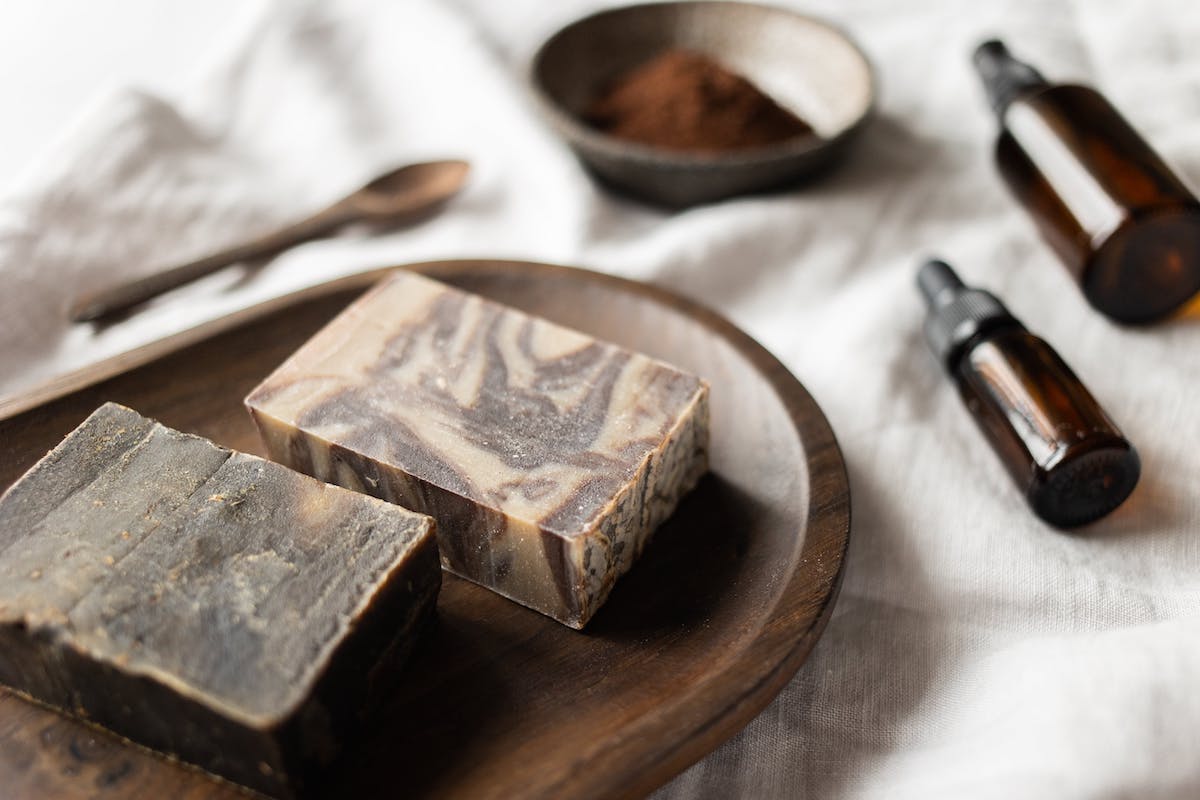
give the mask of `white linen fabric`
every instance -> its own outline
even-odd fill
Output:
[[[995,125],[968,62],[974,44],[996,34],[1051,76],[1098,84],[1185,176],[1200,180],[1200,14],[1191,0],[1016,0],[1000,3],[807,0],[797,8],[829,17],[851,31],[874,59],[883,86],[877,113],[847,164],[815,184],[779,195],[740,199],[668,215],[599,190],[537,114],[524,84],[528,58],[541,39],[561,24],[602,5],[594,2],[348,0],[273,4],[229,39],[197,85],[173,98],[131,90],[99,100],[0,203],[0,359],[17,370],[61,370],[80,357],[115,352],[229,310],[230,294],[252,299],[377,265],[446,257],[511,257],[569,263],[663,284],[719,309],[779,356],[807,386],[830,417],[848,464],[853,498],[852,535],[842,594],[823,639],[792,682],[745,730],[658,792],[656,798],[1179,798],[1200,796],[1200,624],[1200,416],[1200,312],[1144,330],[1118,327],[1093,311],[1005,190],[990,161]],[[923,344],[914,269],[930,252],[944,255],[969,281],[993,290],[1076,369],[1141,452],[1144,476],[1132,499],[1110,517],[1071,535],[1054,531],[1032,517]],[[217,275],[152,306],[108,345],[57,332],[54,320],[73,293],[137,275],[245,238],[318,207],[388,165],[439,156],[466,156],[477,169],[468,191],[431,222],[383,237],[330,239],[296,248],[255,272]]]

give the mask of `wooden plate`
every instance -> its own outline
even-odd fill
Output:
[[[331,797],[613,797],[642,795],[665,782],[742,727],[776,695],[808,655],[829,617],[839,584],[849,528],[849,495],[844,465],[829,425],[808,392],[769,353],[721,317],[663,289],[576,269],[520,262],[462,261],[421,264],[414,270],[669,361],[710,379],[712,386],[713,471],[664,527],[585,632],[578,633],[465,581],[446,576],[435,634],[423,644],[392,698],[334,773]],[[241,401],[249,389],[356,295],[342,282],[334,294],[313,299],[311,290],[285,310],[0,423],[0,488],[5,488],[101,402],[114,399],[172,426],[248,452],[263,452]],[[6,798],[233,798],[239,790],[0,691],[0,783]],[[361,286],[379,278],[379,271],[362,276]]]

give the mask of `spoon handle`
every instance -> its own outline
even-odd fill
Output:
[[[253,260],[271,255],[298,244],[324,235],[356,219],[360,214],[350,204],[339,202],[303,220],[276,230],[252,241],[242,243],[227,249],[121,285],[84,295],[74,302],[69,313],[71,320],[77,322],[96,320],[128,309],[166,292],[235,263]]]

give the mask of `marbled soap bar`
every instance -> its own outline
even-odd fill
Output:
[[[708,387],[702,380],[665,364],[411,273],[399,272],[364,295],[318,333],[250,394],[246,402],[274,459],[322,479],[363,491],[434,516],[438,525],[442,566],[571,626],[581,629],[606,599],[617,578],[631,567],[651,534],[707,469]]]
[[[363,707],[396,678],[396,669],[432,610],[441,579],[432,519],[164,427],[116,404],[105,404],[0,497],[0,683],[267,794],[291,796],[334,757]]]

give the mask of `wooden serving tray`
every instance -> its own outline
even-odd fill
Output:
[[[663,289],[576,269],[520,262],[462,261],[419,264],[411,269],[660,358],[708,378],[712,386],[713,471],[684,502],[582,634],[448,574],[439,601],[439,622],[363,735],[333,772],[329,797],[577,798],[638,796],[664,783],[741,728],[775,696],[807,657],[828,619],[839,585],[849,529],[849,494],[844,464],[828,424],[814,400],[774,357],[723,318]],[[383,271],[363,275],[353,290],[343,280],[326,297],[311,289],[282,311],[0,423],[0,489],[5,488],[101,402],[116,400],[166,424],[248,452],[263,453],[241,398],[262,378]],[[235,798],[241,790],[0,690],[0,785],[4,798]]]

